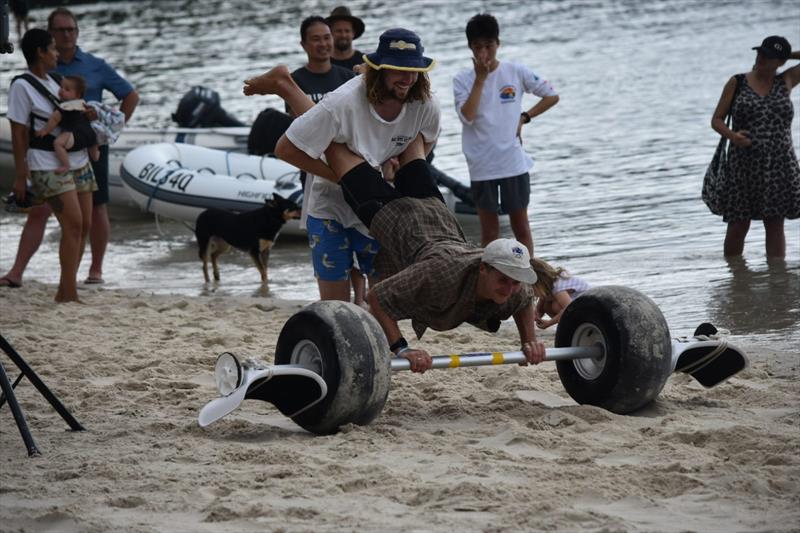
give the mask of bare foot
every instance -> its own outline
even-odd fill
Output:
[[[279,65],[258,76],[245,80],[243,89],[243,93],[249,96],[251,95],[280,94],[281,86],[288,81],[292,82],[291,76],[286,65]]]

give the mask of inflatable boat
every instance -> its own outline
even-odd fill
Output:
[[[241,154],[181,143],[158,143],[136,148],[130,151],[120,166],[121,183],[130,199],[143,211],[193,224],[199,214],[210,207],[239,212],[243,212],[258,208],[275,193],[302,205],[302,186],[298,169],[280,160],[270,157]],[[286,233],[300,234],[297,222],[293,220],[282,229]]]

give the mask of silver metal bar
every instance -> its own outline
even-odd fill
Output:
[[[527,361],[522,351],[513,352],[487,352],[434,356],[432,368],[447,368],[500,365],[507,364],[517,364]],[[545,361],[552,361],[567,360],[602,357],[604,353],[603,348],[599,345],[594,346],[584,346],[553,348],[546,348]],[[410,362],[402,357],[391,359],[391,367],[392,371],[410,370]]]

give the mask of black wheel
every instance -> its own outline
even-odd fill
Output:
[[[390,351],[384,334],[379,324],[369,313],[360,307],[349,303],[336,301],[321,301],[309,305],[291,317],[283,327],[277,342],[275,364],[300,364],[311,368],[324,378],[328,389],[327,396],[319,403],[291,419],[305,429],[317,434],[335,433],[341,425],[348,423],[366,425],[381,413],[389,390],[391,370]]]
[[[619,286],[607,286],[590,289],[574,300],[564,311],[558,325],[555,341],[557,347],[602,345],[606,354],[601,358],[557,361],[557,369],[562,383],[572,398],[578,403],[596,405],[619,414],[629,413],[647,404],[657,397],[671,373],[671,342],[668,327],[662,313],[652,300],[636,290]]]

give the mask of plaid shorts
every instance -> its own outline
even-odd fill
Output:
[[[91,165],[87,163],[85,166],[60,174],[51,171],[31,170],[31,175],[32,189],[34,193],[34,204],[39,204],[44,203],[47,199],[75,189],[78,193],[91,192],[96,191],[97,187]]]

